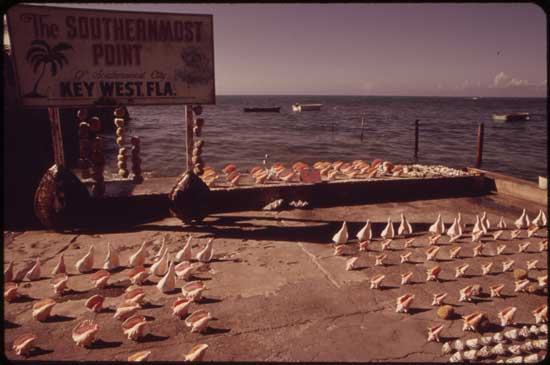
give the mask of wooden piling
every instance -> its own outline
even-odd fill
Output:
[[[482,160],[483,147],[484,131],[484,124],[480,123],[477,134],[477,141],[476,160],[475,167],[478,168],[481,166]]]
[[[415,137],[414,158],[417,159],[418,157],[418,152],[419,134],[419,120],[415,120]]]

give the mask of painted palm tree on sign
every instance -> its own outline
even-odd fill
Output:
[[[70,44],[63,42],[59,43],[53,47],[49,47],[48,43],[42,40],[34,40],[27,52],[26,58],[27,62],[31,64],[33,68],[33,72],[36,74],[41,65],[42,67],[39,75],[34,85],[32,92],[29,93],[25,96],[36,97],[45,97],[37,92],[38,86],[43,77],[46,70],[46,66],[50,65],[51,76],[55,76],[60,69],[69,62],[63,52],[73,48]]]

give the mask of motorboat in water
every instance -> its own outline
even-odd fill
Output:
[[[246,107],[244,108],[244,112],[274,112],[279,113],[281,108],[280,106],[278,107]]]
[[[493,114],[492,116],[493,120],[506,122],[507,121],[518,121],[527,120],[531,119],[529,113],[525,112],[520,112],[522,113],[501,114]]]
[[[296,103],[292,105],[292,109],[294,112],[309,111],[313,111],[320,110],[322,106],[322,104],[302,104]]]

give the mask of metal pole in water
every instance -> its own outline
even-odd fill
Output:
[[[482,160],[483,147],[484,131],[484,124],[482,123],[481,122],[478,128],[477,139],[477,143],[476,160],[475,167],[478,168],[481,166]]]
[[[415,125],[415,139],[414,156],[415,161],[418,157],[418,152],[419,134],[419,121],[418,119],[414,121]]]

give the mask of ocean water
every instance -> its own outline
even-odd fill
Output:
[[[217,96],[216,105],[204,105],[202,117],[206,120],[201,137],[205,142],[202,156],[206,164],[218,170],[230,163],[236,164],[241,171],[261,163],[267,153],[269,163],[278,162],[289,164],[298,161],[310,163],[321,160],[333,161],[362,159],[368,161],[378,158],[398,163],[444,164],[453,167],[473,166],[475,162],[478,124],[485,123],[482,168],[537,182],[539,175],[547,176],[547,127],[546,98],[468,98],[357,96]],[[126,134],[141,136],[143,168],[146,176],[178,176],[185,168],[185,131],[183,106],[136,106],[128,108],[131,118]],[[530,112],[532,118],[527,121],[500,123],[492,120],[492,113]],[[104,135],[108,171],[115,173],[117,148],[113,135]],[[244,113],[242,108],[252,106],[281,106],[281,113]],[[323,103],[321,111],[292,112],[291,105],[295,103]],[[420,123],[418,160],[414,160],[414,119],[419,119]],[[360,139],[362,119],[364,121],[363,140]]]

